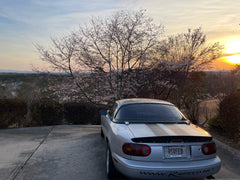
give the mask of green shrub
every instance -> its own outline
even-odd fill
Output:
[[[219,117],[219,115],[215,115],[214,117],[207,121],[207,124],[211,126],[220,130],[224,130],[224,129],[223,125]]]
[[[105,109],[107,107],[94,105],[90,103],[82,102],[80,103],[76,102],[72,102],[66,103],[62,105],[57,102],[50,100],[46,99],[42,99],[36,102],[32,103],[29,109],[30,116],[27,120],[26,118],[28,111],[27,104],[25,101],[16,99],[0,99],[0,128],[31,126],[55,125],[66,123],[64,124],[94,124],[92,125],[100,124],[101,119],[100,118],[100,110]]]
[[[8,128],[9,126],[20,127],[21,127],[26,117],[27,111],[27,105],[25,101],[24,100],[14,99],[0,99],[0,128]]]
[[[64,120],[71,124],[94,124],[92,125],[100,124],[100,113],[99,111],[105,107],[99,106],[97,106],[90,103],[82,102],[81,103],[77,102],[70,102],[64,104]]]
[[[240,137],[240,91],[236,91],[236,92],[231,94],[227,96],[220,102],[219,113],[219,118],[226,135],[234,140],[239,141]]]
[[[38,126],[51,125],[57,125],[62,123],[63,115],[63,110],[62,105],[57,102],[51,100],[43,99],[33,104],[32,103],[31,110],[32,125]]]

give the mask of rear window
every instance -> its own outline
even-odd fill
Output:
[[[132,104],[126,105],[120,108],[115,117],[115,121],[120,122],[128,121],[129,122],[176,122],[180,121],[185,120],[185,118],[182,114],[176,107],[172,105],[160,104],[153,104],[146,103],[142,104]]]

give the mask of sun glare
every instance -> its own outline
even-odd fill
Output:
[[[231,56],[227,56],[226,59],[229,63],[234,64],[240,64],[240,55],[233,55]]]
[[[238,41],[234,41],[234,40],[226,44],[226,46],[225,53],[228,54],[230,55],[228,56],[226,56],[226,61],[232,64],[240,64],[240,43],[239,39]]]

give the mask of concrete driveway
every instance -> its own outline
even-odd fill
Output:
[[[104,166],[105,150],[105,146],[104,142],[100,136],[100,126],[67,126],[62,126],[40,127],[0,130],[0,180],[36,180],[40,179],[55,180],[63,180],[67,179],[72,180],[107,180]],[[220,172],[214,176],[218,179],[240,179],[240,173],[239,169],[240,165],[240,157],[235,153],[240,153],[234,151],[233,155],[229,156],[232,149],[223,145],[219,142],[217,142],[220,147],[219,150],[219,154],[223,162],[223,166]],[[125,179],[124,177],[120,177],[117,179]]]

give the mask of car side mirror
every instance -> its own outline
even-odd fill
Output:
[[[111,115],[110,110],[107,110],[107,114],[108,116],[112,121],[113,116]]]
[[[101,109],[100,114],[106,116],[108,114],[108,110],[102,110]]]

